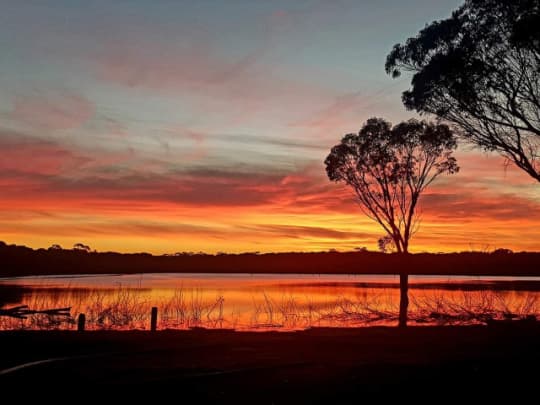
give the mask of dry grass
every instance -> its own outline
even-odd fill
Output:
[[[45,314],[30,315],[27,319],[17,319],[0,316],[0,329],[30,329],[43,330],[76,328],[75,317],[80,313],[85,313],[89,330],[149,329],[151,306],[159,307],[159,328],[186,329],[194,327],[260,330],[277,329],[288,330],[324,326],[349,327],[397,323],[399,300],[394,289],[363,290],[355,296],[323,300],[309,296],[297,296],[290,294],[279,296],[265,292],[253,297],[251,305],[241,308],[227,307],[225,295],[210,296],[201,289],[178,289],[166,297],[149,295],[147,290],[119,287],[114,289],[76,290],[67,290],[54,294],[43,294],[37,293],[26,296],[23,303],[36,310],[64,307],[72,307],[72,317],[57,317]],[[540,319],[540,294],[532,292],[462,291],[454,292],[432,290],[412,290],[410,294],[409,318],[411,323],[444,325],[489,323],[494,320]]]

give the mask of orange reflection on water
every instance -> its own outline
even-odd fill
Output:
[[[4,307],[21,304],[37,310],[70,307],[72,318],[66,319],[41,315],[30,316],[23,320],[0,316],[0,329],[76,329],[75,317],[82,312],[86,315],[87,329],[148,329],[151,306],[159,309],[158,327],[184,329],[195,327],[216,328],[230,328],[238,330],[295,330],[313,327],[352,327],[372,325],[396,325],[399,303],[398,279],[394,276],[264,275],[231,274],[225,275],[206,274],[192,275],[144,274],[146,275],[57,277],[6,279],[0,281],[0,288],[9,293],[2,293]],[[521,284],[520,291],[512,290],[517,286],[509,279],[493,279],[433,277],[411,277],[409,316],[412,324],[469,324],[485,322],[489,319],[517,319],[529,316],[537,317],[540,313],[540,294],[536,288],[540,280],[532,279]]]

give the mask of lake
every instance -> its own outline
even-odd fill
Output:
[[[196,327],[262,331],[267,330],[296,330],[314,327],[353,327],[397,324],[399,305],[399,277],[390,275],[338,275],[228,274],[167,274],[148,273],[125,275],[88,275],[6,278],[0,279],[0,309],[26,304],[32,311],[69,307],[71,316],[53,316],[45,314],[33,314],[24,319],[0,316],[0,329],[76,329],[76,318],[81,312],[86,315],[88,329],[148,329],[151,307],[158,307],[158,328],[188,329]],[[484,323],[490,320],[515,320],[534,317],[540,320],[540,277],[483,277],[409,276],[409,317],[411,325],[456,324],[471,324]]]

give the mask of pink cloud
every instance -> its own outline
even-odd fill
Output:
[[[180,126],[167,131],[174,135],[182,138],[187,139],[191,142],[191,147],[187,152],[182,155],[182,161],[185,163],[199,160],[207,156],[208,152],[206,146],[207,134],[203,132],[190,129],[190,128]]]
[[[67,148],[53,142],[27,137],[23,135],[12,133],[0,132],[0,143],[3,153],[0,162],[0,172],[11,172],[19,174],[35,174],[47,176],[51,176],[58,175],[64,172],[74,170],[89,161],[89,159],[75,153]]]
[[[113,42],[100,54],[93,58],[97,77],[108,82],[161,94],[186,97],[189,109],[206,114],[212,114],[212,122],[217,119],[230,125],[236,125],[251,121],[258,115],[264,115],[265,120],[272,119],[276,116],[296,115],[297,111],[312,111],[316,105],[323,105],[329,97],[329,92],[321,83],[304,83],[300,77],[292,78],[275,66],[267,63],[267,43],[242,55],[233,56],[221,54],[218,48],[208,41],[193,41],[188,45],[160,43],[139,43],[135,45],[125,41]],[[283,105],[293,106],[286,109],[282,108]]]
[[[256,62],[256,53],[248,55],[236,60],[218,56],[217,53],[207,41],[192,43],[186,46],[150,43],[144,44],[139,43],[135,44],[124,42],[111,43],[105,51],[96,57],[99,76],[104,79],[130,87],[137,87],[153,89],[168,92],[195,90],[210,86],[217,86],[233,79],[237,76],[245,74]]]
[[[325,139],[335,139],[337,143],[341,137],[347,133],[358,131],[359,127],[351,127],[351,124],[358,126],[361,121],[359,118],[359,109],[365,103],[364,96],[359,92],[352,92],[335,97],[333,101],[325,107],[317,111],[306,118],[292,123],[291,127],[305,128],[311,132],[315,132],[318,137]]]
[[[538,185],[538,183],[512,162],[495,152],[482,152],[478,150],[466,152],[459,150],[455,153],[459,163],[463,170],[460,174],[461,179],[468,182],[486,182],[490,180],[497,183],[493,186],[504,187],[513,185],[516,186]]]
[[[38,201],[49,193],[54,193],[60,190],[67,195],[76,189],[77,182],[81,179],[93,179],[97,178],[110,181],[114,180],[130,171],[129,166],[137,163],[133,150],[113,152],[102,150],[92,150],[82,149],[72,145],[64,145],[51,141],[28,136],[23,134],[0,130],[0,149],[4,152],[0,160],[0,183],[7,195]]]
[[[17,121],[22,122],[37,129],[48,130],[65,130],[79,127],[89,120],[95,114],[95,107],[90,101],[79,95],[65,92],[57,92],[42,95],[18,97],[14,102],[12,114],[12,118]]]

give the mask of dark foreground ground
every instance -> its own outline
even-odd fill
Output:
[[[405,330],[393,328],[337,329],[320,329],[291,333],[246,333],[207,330],[144,332],[0,332],[0,391],[16,393],[23,396],[39,393],[50,398],[68,398],[66,392],[78,388],[82,398],[95,395],[104,397],[141,395],[153,392],[155,396],[174,398],[173,403],[252,403],[256,404],[305,403],[364,403],[364,399],[375,397],[381,402],[399,396],[421,402],[444,403],[449,399],[466,401],[472,397],[484,400],[510,398],[523,400],[529,397],[528,403],[537,403],[538,395],[540,348],[540,326],[536,323],[526,324],[515,323],[511,325],[467,327],[411,327]],[[13,367],[47,359],[56,360],[14,369]]]

